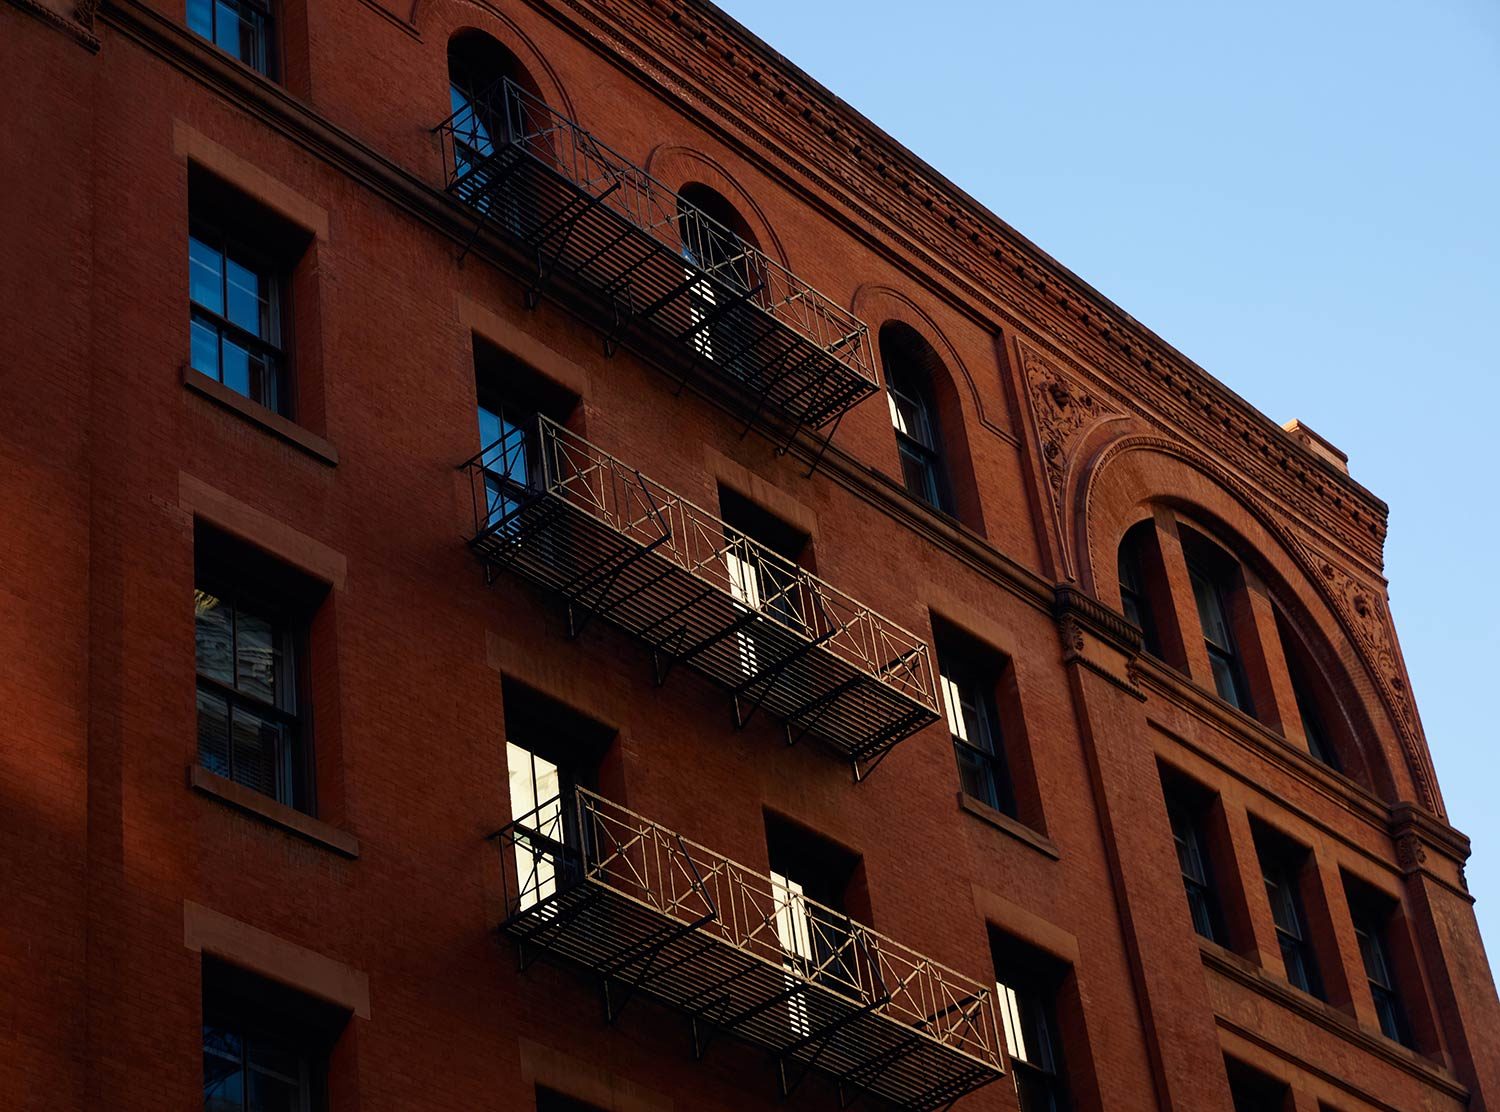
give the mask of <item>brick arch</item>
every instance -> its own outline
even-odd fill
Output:
[[[930,315],[903,292],[887,286],[864,284],[856,290],[849,309],[871,328],[872,344],[877,340],[880,327],[886,322],[897,321],[910,327],[920,335],[939,357],[947,377],[957,386],[961,381],[976,422],[1010,440],[1010,433],[994,425],[985,415],[981,399],[972,374],[954,346]]]
[[[1247,483],[1190,446],[1152,434],[1129,433],[1100,446],[1089,456],[1073,493],[1074,555],[1082,587],[1111,605],[1120,604],[1114,571],[1116,550],[1127,529],[1148,514],[1153,504],[1167,504],[1210,530],[1263,577],[1275,598],[1320,639],[1320,660],[1355,695],[1354,705],[1343,707],[1360,737],[1368,739],[1361,754],[1376,788],[1390,799],[1411,795],[1436,814],[1444,813],[1420,728],[1402,705],[1401,693],[1389,682],[1390,663],[1383,659],[1327,569],[1331,561],[1311,550],[1283,525]]]
[[[454,35],[471,30],[486,34],[512,53],[536,85],[535,90],[549,106],[571,119],[578,120],[576,111],[555,68],[529,35],[508,15],[491,6],[453,0],[418,0],[412,14],[412,21],[426,41],[440,44],[446,75],[446,50]]]
[[[708,187],[724,197],[744,222],[759,250],[785,267],[790,268],[784,248],[763,210],[750,194],[723,165],[702,151],[681,144],[660,144],[647,155],[645,169],[676,192],[689,183],[697,183]]]

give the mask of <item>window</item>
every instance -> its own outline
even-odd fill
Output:
[[[1307,850],[1264,828],[1258,827],[1254,830],[1255,844],[1287,979],[1290,984],[1322,1000],[1324,994],[1315,952],[1309,936],[1309,929],[1301,892],[1304,870],[1309,867]]]
[[[456,178],[481,165],[495,153],[496,145],[509,142],[512,120],[519,122],[523,110],[519,101],[521,88],[531,89],[531,83],[514,55],[493,38],[481,32],[471,30],[454,35],[448,47],[450,102],[454,128],[453,171]],[[515,92],[510,102],[503,98],[507,79]]]
[[[857,854],[790,821],[768,814],[766,821],[776,936],[783,952],[783,967],[788,970],[788,1023],[802,1037],[810,1033],[809,1003],[796,975],[850,996],[859,997],[866,979],[861,977],[858,965],[857,936],[852,929],[852,916],[857,911],[867,916],[862,860]]]
[[[1146,574],[1146,549],[1152,549],[1150,555],[1160,562],[1155,552],[1155,522],[1149,519],[1132,527],[1126,534],[1118,550],[1118,572],[1122,609],[1126,617],[1142,630],[1144,650],[1159,658],[1163,655],[1152,594],[1148,589]]]
[[[942,455],[938,437],[935,406],[923,375],[916,369],[893,362],[886,365],[889,408],[900,454],[904,483],[908,493],[937,509],[947,511],[950,505]]]
[[[732,490],[719,487],[720,514],[727,527],[725,561],[730,594],[743,609],[763,611],[794,630],[810,636],[820,626],[819,599],[801,573],[804,563],[812,562],[808,536]],[[748,629],[736,632],[742,672],[748,677],[773,664],[788,651],[784,635],[762,630],[763,651],[757,650],[757,633]]]
[[[583,834],[573,800],[577,787],[597,788],[599,767],[615,731],[505,676],[501,682],[505,721],[508,786],[511,819],[526,829],[526,836],[515,839],[518,911],[527,909],[555,894],[559,881],[570,883],[577,845]]]
[[[189,362],[191,369],[284,417],[297,417],[292,377],[290,316],[292,303],[315,305],[315,269],[309,261],[311,236],[196,166],[190,166],[187,262],[189,305]]]
[[[189,283],[191,302],[191,367],[273,411],[285,413],[288,399],[283,379],[285,360],[281,337],[281,290],[277,275],[267,261],[208,225],[196,222],[189,238]]]
[[[1234,1059],[1225,1057],[1224,1063],[1231,1093],[1234,1112],[1290,1112],[1291,1105],[1290,1092],[1286,1084],[1259,1072]]]
[[[1399,991],[1390,946],[1391,923],[1395,909],[1394,901],[1345,877],[1345,886],[1356,937],[1381,1031],[1385,1036],[1408,1047],[1413,1046],[1412,1033]]]
[[[205,1112],[322,1112],[326,1107],[326,1064],[328,1052],[348,1019],[347,1012],[209,958],[203,966],[203,1105]]]
[[[1011,938],[991,932],[996,974],[996,1002],[1021,1112],[1065,1112],[1069,1105],[1057,1011],[1059,988],[1071,971],[1064,964]]]
[[[534,492],[533,483],[540,479],[541,461],[534,431],[539,414],[565,425],[571,421],[578,407],[578,397],[540,375],[514,357],[476,336],[474,342],[477,418],[488,525],[497,526],[512,519]]]
[[[536,1112],[603,1112],[594,1105],[546,1088],[538,1088],[536,1094]]]
[[[272,33],[273,25],[270,5],[264,0],[187,0],[187,19],[189,28],[233,57],[266,76],[273,77],[275,62]]]
[[[1016,794],[1006,757],[996,693],[1004,663],[1003,658],[955,632],[940,628],[937,639],[939,678],[949,730],[955,749],[963,793],[1013,818],[1018,815]]]
[[[1326,696],[1326,685],[1303,640],[1294,630],[1288,618],[1278,609],[1275,615],[1278,633],[1289,674],[1300,719],[1310,755],[1337,771],[1344,771],[1324,709],[1329,702]]]
[[[267,557],[245,549],[208,530],[198,530],[194,599],[199,762],[208,770],[306,813],[314,810],[311,746],[302,691],[307,673],[301,662],[308,622],[315,599],[324,589],[277,565]]]
[[[1228,944],[1217,897],[1212,880],[1204,821],[1207,804],[1203,791],[1173,778],[1163,778],[1163,788],[1179,866],[1194,929],[1202,937],[1221,944]]]
[[[684,276],[692,281],[688,301],[689,320],[686,336],[694,351],[744,378],[753,371],[753,366],[740,366],[741,358],[759,338],[759,325],[745,313],[757,309],[755,299],[763,287],[753,233],[733,205],[717,191],[699,183],[686,183],[678,193],[677,214],[683,259],[690,265]]]
[[[1238,571],[1232,563],[1204,542],[1193,542],[1184,536],[1184,546],[1188,550],[1188,570],[1216,690],[1222,699],[1248,714],[1254,714],[1251,698],[1237,651],[1227,603]]]

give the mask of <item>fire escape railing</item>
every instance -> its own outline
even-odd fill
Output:
[[[470,475],[475,524],[469,542],[491,577],[511,569],[563,596],[574,637],[594,618],[602,618],[649,643],[660,679],[676,664],[685,664],[730,690],[739,725],[761,708],[785,721],[789,742],[815,734],[864,774],[898,742],[940,717],[929,648],[922,639],[549,419],[539,417],[516,427],[463,465]]]
[[[579,789],[541,805],[498,831],[507,914],[501,929],[518,941],[524,966],[529,953],[543,952],[585,967],[601,977],[611,1020],[639,992],[689,1014],[700,1054],[711,1034],[723,1032],[766,1048],[776,1054],[784,1094],[815,1070],[834,1079],[847,1100],[866,1092],[908,1110],[940,1107],[1004,1074],[991,988],[964,976],[767,876],[731,860],[590,791]]]
[[[696,367],[735,389],[752,422],[768,410],[780,413],[791,433],[823,428],[877,389],[868,327],[852,314],[533,95],[507,80],[483,97],[467,103],[436,127],[443,153],[447,192],[471,208],[475,222],[467,252],[488,231],[519,244],[534,257],[537,272],[528,297],[532,302],[558,273],[567,274],[607,302],[606,349],[612,351],[627,329],[643,323],[675,342]]]

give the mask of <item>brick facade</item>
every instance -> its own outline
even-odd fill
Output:
[[[507,864],[487,837],[508,822],[505,691],[535,691],[610,729],[599,792],[762,874],[769,871],[768,814],[816,832],[859,858],[856,919],[981,983],[994,981],[993,933],[1065,968],[1056,1010],[1065,1074],[1075,1109],[1231,1110],[1230,1076],[1253,1070],[1296,1112],[1500,1108],[1500,1007],[1462,876],[1469,843],[1448,822],[1389,614],[1381,569],[1386,510],[1315,433],[1269,422],[710,6],[673,0],[522,0],[497,6],[387,0],[277,6],[279,83],[251,71],[187,30],[180,3],[15,1],[0,8],[0,77],[9,95],[0,183],[6,203],[0,491],[0,703],[10,709],[0,759],[0,1107],[22,1109],[189,1109],[202,1100],[204,955],[328,1003],[348,1016],[327,1053],[329,1109],[533,1109],[539,1085],[607,1110],[764,1109],[778,1101],[776,1067],[765,1051],[717,1037],[697,1059],[686,1020],[648,997],[606,1023],[596,976],[564,963],[519,963],[506,937]],[[476,452],[476,351],[579,400],[569,427],[712,514],[737,496],[806,536],[816,576],[931,643],[936,622],[1003,659],[1000,720],[1018,799],[1014,818],[965,796],[942,720],[902,739],[866,777],[764,713],[737,727],[724,691],[685,667],[654,683],[651,651],[606,620],[571,638],[557,596],[507,572],[489,586],[465,540],[475,532],[469,479],[457,466]],[[887,402],[876,394],[848,411],[829,447],[767,412],[753,426],[687,350],[636,326],[606,355],[611,320],[566,281],[529,300],[533,264],[491,223],[460,262],[475,211],[448,193],[435,124],[449,114],[448,43],[471,28],[505,46],[542,99],[674,190],[696,182],[728,201],[759,249],[870,327],[899,322],[920,338],[953,499],[943,513],[907,493]],[[227,537],[312,585],[302,654],[317,807],[296,811],[200,766],[191,590],[207,533]],[[212,180],[288,236],[284,306],[295,408],[279,416],[189,367],[189,181]],[[1272,835],[1302,848],[1301,902],[1325,998],[1289,986],[1258,856]],[[1232,559],[1227,607],[1253,715],[1218,697],[1188,568],[1204,540]],[[1185,905],[1163,780],[1197,792],[1224,934],[1200,940]],[[1382,1034],[1349,898],[1378,894],[1410,1047]],[[1147,522],[1154,652],[1124,615],[1117,553],[1128,530]],[[1291,659],[1306,657],[1342,773],[1315,759]],[[963,1109],[1015,1107],[1009,1075],[962,1099]],[[792,1097],[809,1109],[838,1107],[833,1082],[815,1073]]]

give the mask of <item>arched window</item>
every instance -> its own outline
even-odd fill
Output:
[[[690,265],[685,277],[693,280],[688,299],[687,339],[696,352],[733,370],[740,353],[750,348],[755,333],[752,320],[744,315],[761,289],[755,252],[759,248],[749,226],[730,202],[721,193],[702,183],[687,183],[678,192],[677,215],[683,258]]]
[[[881,328],[879,336],[880,353],[885,373],[891,419],[896,433],[904,484],[909,494],[944,512],[953,512],[952,490],[939,427],[938,409],[932,383],[932,364],[937,357],[928,344],[909,326],[891,321]]]
[[[1147,518],[1127,531],[1120,544],[1116,557],[1122,612],[1142,630],[1144,650],[1159,658],[1164,656],[1160,631],[1168,622],[1161,614],[1161,564],[1154,519]]]
[[[541,103],[540,88],[513,53],[489,35],[472,29],[455,33],[449,42],[448,61],[452,138],[450,173],[455,181],[478,169],[464,198],[480,205],[488,204],[484,168],[487,160],[516,135],[530,132],[524,98],[528,96]],[[514,224],[516,213],[503,214]],[[506,88],[514,90],[513,96],[505,96]]]
[[[1277,632],[1290,679],[1297,711],[1310,754],[1316,759],[1337,771],[1346,772],[1348,763],[1343,756],[1349,746],[1341,711],[1324,674],[1291,619],[1278,607],[1275,613]]]
[[[1256,716],[1240,644],[1243,622],[1236,620],[1236,609],[1243,595],[1242,571],[1238,563],[1218,546],[1190,530],[1182,529],[1181,533],[1188,575],[1215,689],[1221,698],[1251,716]]]

